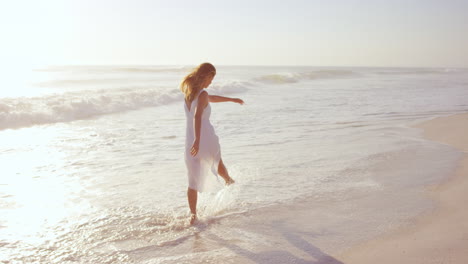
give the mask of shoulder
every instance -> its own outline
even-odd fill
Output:
[[[204,100],[208,99],[208,94],[206,90],[202,90],[199,95],[198,94],[200,100]]]
[[[203,90],[203,92],[202,90],[198,96],[198,100],[199,104],[206,105],[208,103],[209,99],[208,94],[207,92]]]

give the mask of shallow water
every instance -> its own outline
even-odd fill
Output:
[[[0,162],[2,169],[0,184],[0,261],[52,263],[195,263],[209,262],[238,263],[241,258],[260,263],[273,263],[266,260],[308,260],[331,259],[333,253],[409,221],[417,214],[431,208],[431,202],[422,194],[422,187],[442,180],[455,166],[461,154],[450,147],[421,139],[419,131],[409,126],[421,120],[468,110],[468,71],[463,69],[352,68],[280,67],[219,67],[209,93],[242,98],[247,103],[242,106],[230,103],[212,104],[211,120],[220,139],[223,160],[236,184],[225,189],[220,183],[218,192],[200,194],[199,206],[200,222],[194,227],[188,226],[185,166],[183,159],[185,123],[182,96],[176,85],[191,67],[139,66],[66,66],[35,70],[31,82],[14,93],[0,92]]]

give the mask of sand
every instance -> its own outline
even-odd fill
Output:
[[[445,117],[441,117],[416,125],[424,130],[424,136],[428,139],[451,145],[465,153],[455,173],[449,176],[447,181],[435,186],[430,186],[427,191],[436,204],[435,210],[418,217],[411,226],[407,226],[393,232],[351,248],[336,258],[347,264],[355,264],[377,263],[382,264],[389,263],[394,264],[398,263],[425,264],[435,263],[442,264],[464,264],[468,263],[468,114],[461,114]]]

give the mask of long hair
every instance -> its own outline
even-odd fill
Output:
[[[197,67],[192,70],[192,72],[185,76],[180,85],[180,89],[185,94],[185,98],[188,102],[192,102],[195,98],[194,98],[202,88],[201,86],[203,82],[207,76],[216,74],[216,69],[212,64],[208,63],[202,63]]]

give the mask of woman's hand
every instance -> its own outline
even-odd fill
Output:
[[[191,150],[191,154],[192,156],[196,156],[199,150],[199,140],[195,139],[197,140],[194,140]]]
[[[237,98],[233,98],[232,101],[233,102],[237,103],[241,105],[245,104],[243,103],[245,102],[241,99]]]

